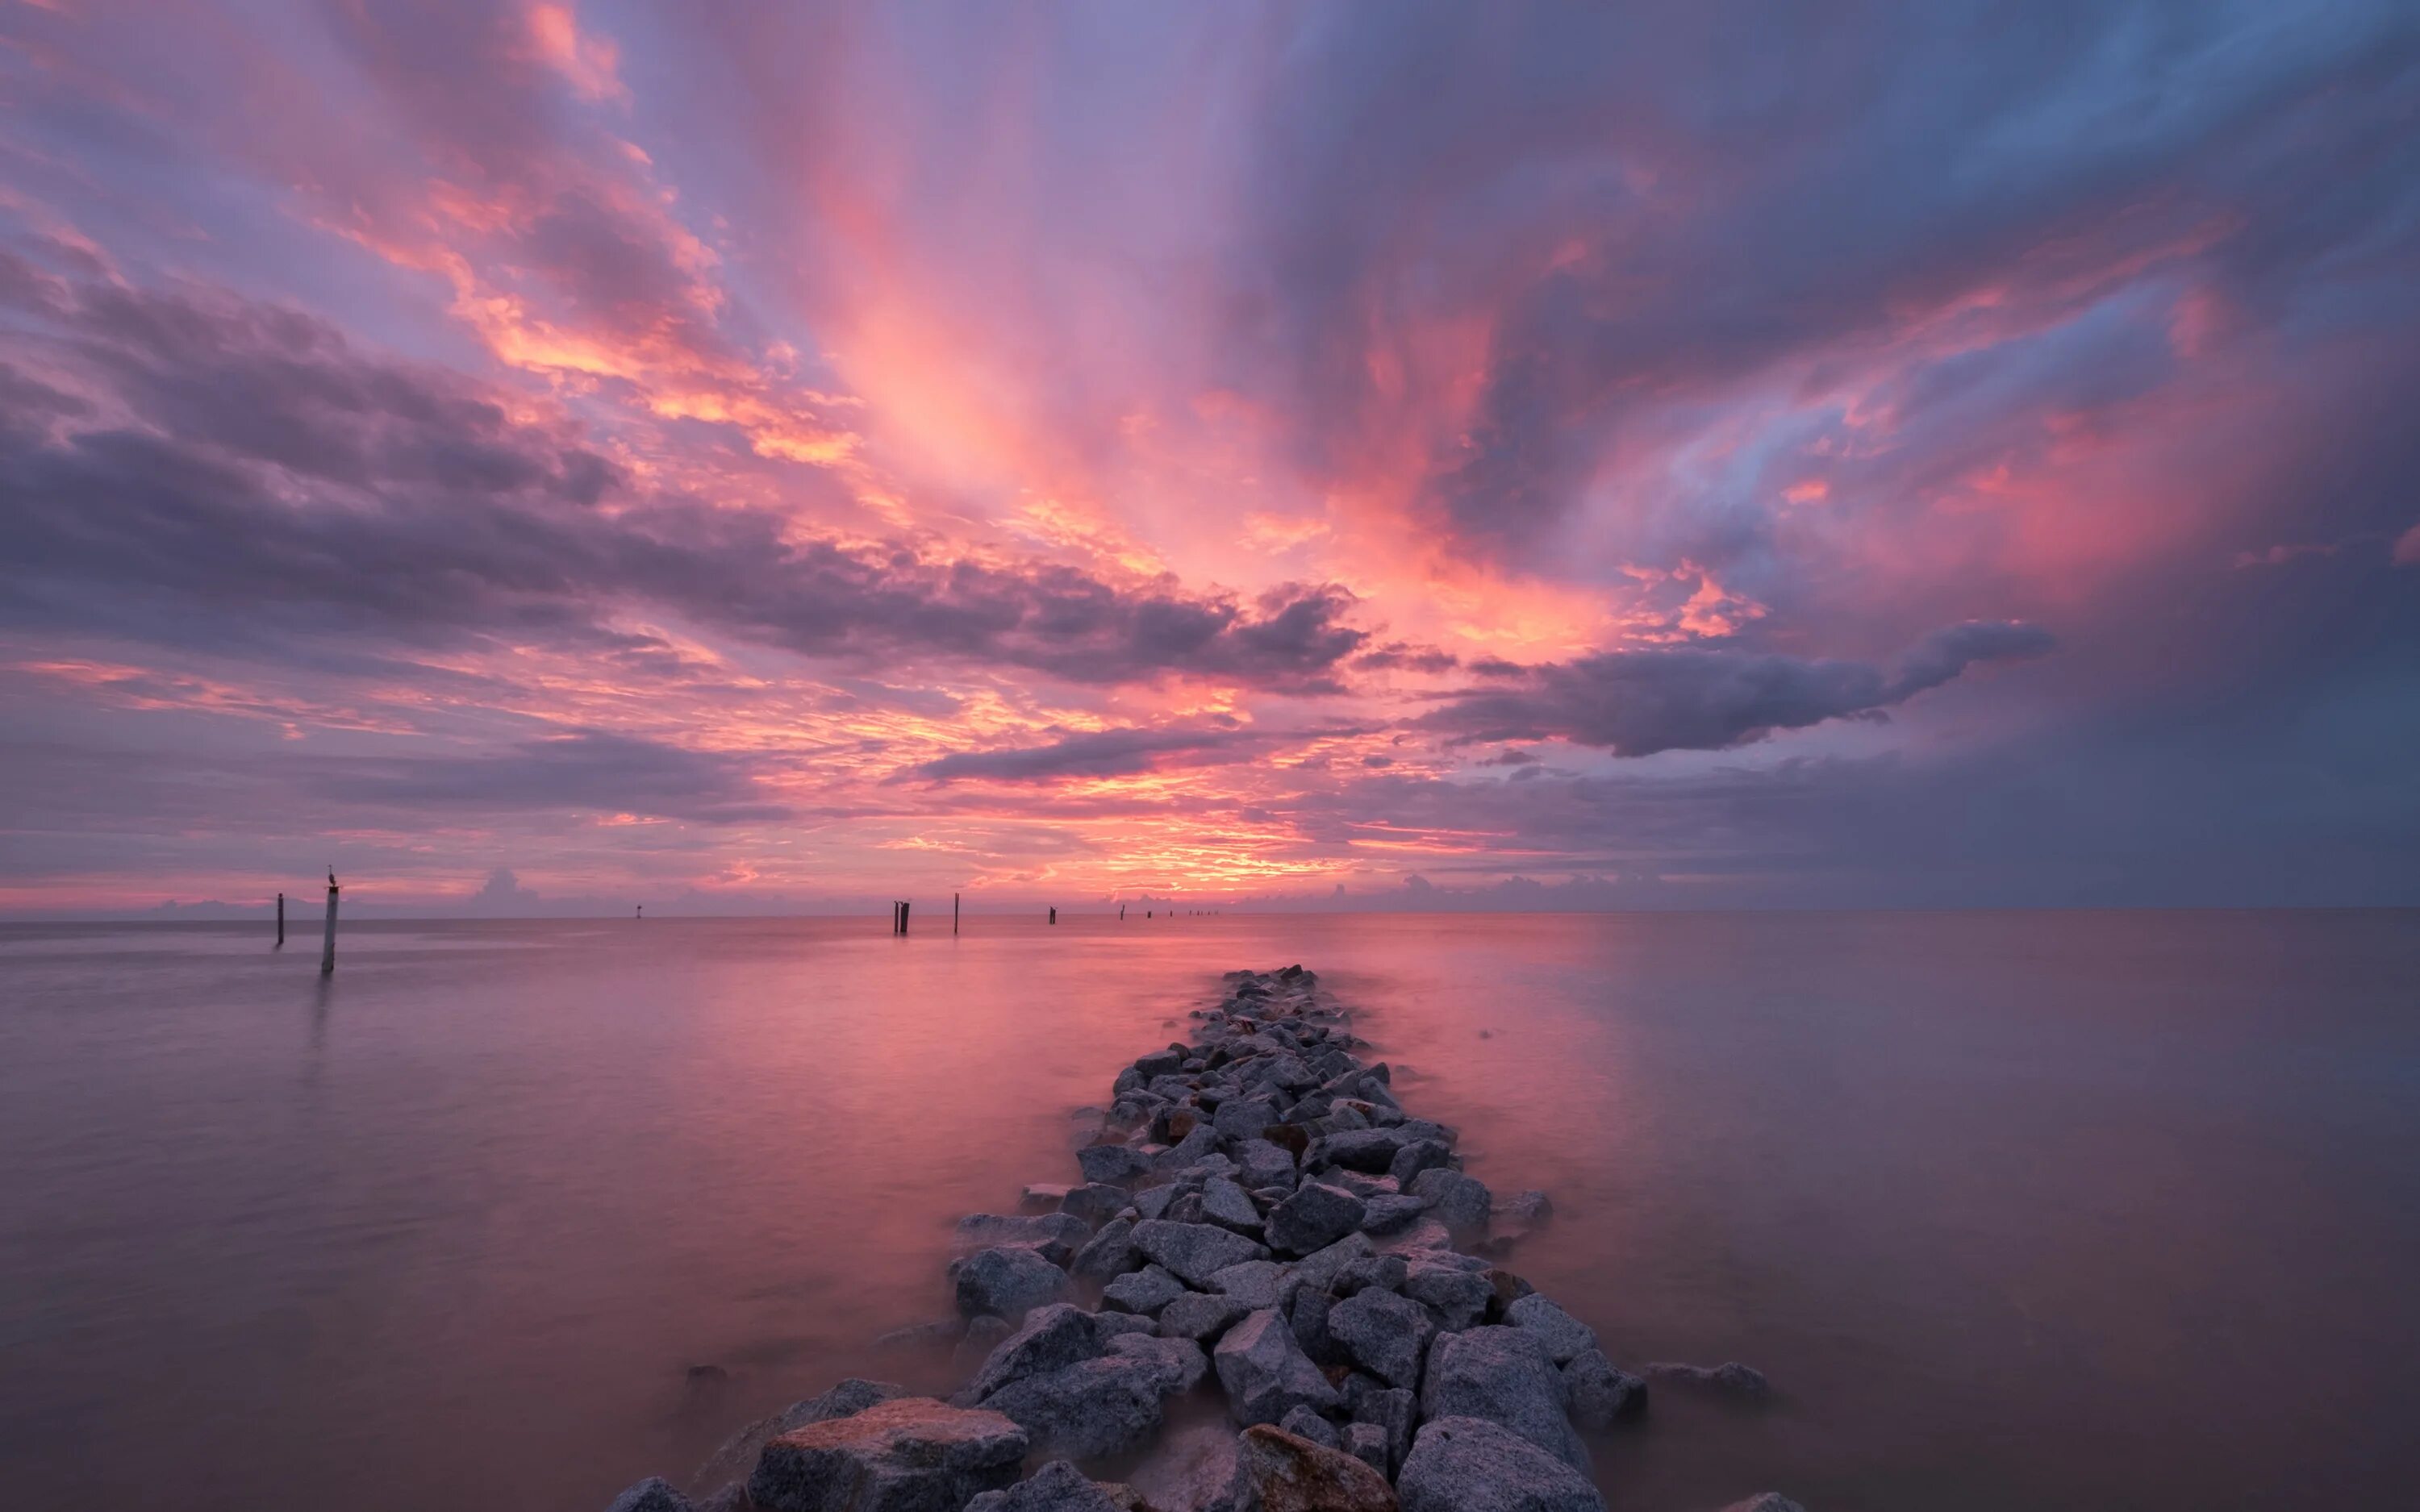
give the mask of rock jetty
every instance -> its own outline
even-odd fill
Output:
[[[1096,1134],[1077,1153],[1080,1183],[1028,1186],[1016,1214],[973,1214],[961,1222],[948,1274],[960,1319],[898,1331],[892,1343],[954,1348],[966,1382],[946,1400],[856,1379],[739,1432],[701,1473],[703,1503],[653,1477],[626,1490],[609,1512],[1604,1512],[1590,1472],[1589,1438],[1645,1411],[1650,1381],[1761,1399],[1764,1378],[1742,1365],[1617,1367],[1589,1328],[1497,1261],[1553,1211],[1544,1193],[1497,1194],[1463,1171],[1456,1131],[1406,1111],[1312,971],[1231,972],[1220,1005],[1197,1011],[1194,1039],[1144,1055],[1119,1074]],[[1796,1510],[1767,1492],[1740,1506]]]

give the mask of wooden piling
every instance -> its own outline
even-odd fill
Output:
[[[276,949],[282,949],[286,939],[286,902],[285,895],[282,891],[277,894],[276,908]]]
[[[908,932],[911,903],[908,901],[902,901],[899,906],[900,923],[900,933],[905,936]]]
[[[959,932],[960,911],[960,895],[954,891],[953,898],[953,933],[954,937]]]
[[[1048,924],[1055,925],[1057,921],[1057,911],[1054,905],[1048,911]]]
[[[320,971],[322,975],[332,974],[334,968],[339,887],[331,871],[327,893],[322,958]]]

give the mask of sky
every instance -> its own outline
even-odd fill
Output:
[[[0,0],[0,915],[256,909],[334,866],[355,905],[404,913],[768,912],[942,905],[1497,908],[2420,904],[2420,11],[2393,0],[1816,4],[761,5]]]

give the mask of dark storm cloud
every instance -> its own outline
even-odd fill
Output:
[[[1956,677],[1973,663],[2042,655],[2055,643],[2046,632],[2025,625],[1979,623],[1948,627],[1930,634],[1902,659],[1896,672],[1867,663],[1714,649],[1678,648],[1611,653],[1531,669],[1524,686],[1482,688],[1462,693],[1418,723],[1471,741],[1560,739],[1636,757],[1670,749],[1722,750],[1774,733],[1880,711]]]
[[[690,750],[610,733],[583,733],[524,741],[506,752],[458,757],[396,756],[307,764],[302,785],[318,795],[341,802],[427,813],[461,810],[510,811],[555,809],[630,813],[715,824],[775,821],[794,817],[793,809],[768,799],[758,788],[752,763],[731,755]]]
[[[1345,471],[1388,403],[1370,357],[1424,320],[1486,319],[1491,334],[1482,391],[1468,426],[1440,440],[1417,501],[1435,524],[1479,549],[1521,556],[1567,516],[1621,429],[1645,406],[1694,396],[1786,358],[1853,362],[1914,313],[1971,294],[2008,311],[2074,311],[2145,270],[2178,264],[2267,321],[2326,281],[2379,280],[2420,202],[2410,115],[2420,39],[2410,7],[2356,0],[2286,18],[2263,7],[2151,3],[1774,8],[1744,5],[1504,8],[1435,4],[1390,8],[1383,29],[1348,8],[1313,11],[1288,49],[1257,148],[1260,213],[1237,324],[1292,367],[1300,451],[1316,472]]]
[[[362,636],[423,645],[535,634],[574,644],[613,644],[604,622],[619,605],[650,605],[801,654],[875,663],[934,656],[1028,668],[1082,683],[1124,684],[1183,671],[1279,691],[1326,691],[1367,634],[1343,623],[1354,599],[1333,585],[1290,585],[1246,604],[1161,581],[1128,587],[1048,561],[952,558],[919,547],[799,539],[775,517],[624,490],[614,467],[567,430],[512,420],[497,401],[456,375],[368,358],[311,316],[202,292],[152,293],[87,288],[54,334],[83,372],[112,389],[129,422],[58,432],[41,422],[69,410],[67,394],[0,415],[0,517],[12,545],[0,575],[0,612],[15,622],[261,652],[294,635]],[[53,391],[11,368],[9,389],[38,399]]]

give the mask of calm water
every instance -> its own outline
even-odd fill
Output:
[[[739,1420],[879,1365],[865,1347],[878,1330],[948,1312],[939,1271],[954,1217],[1012,1203],[1022,1181],[1069,1179],[1067,1115],[1209,994],[1219,970],[1303,960],[1354,1006],[1418,1110],[1462,1125],[1483,1180],[1550,1190],[1561,1216],[1512,1263],[1597,1327],[1617,1361],[1745,1359],[1785,1393],[1772,1410],[1741,1415],[1670,1397],[1598,1461],[1617,1508],[1688,1512],[1774,1486],[1825,1512],[1847,1508],[2308,1507],[2397,1504],[2419,1484],[2420,916],[2409,914],[2010,914],[1073,919],[1056,929],[987,918],[893,941],[879,919],[361,925],[326,989],[310,943],[271,955],[257,927],[0,927],[0,1477],[23,1504],[418,1512],[430,1504],[593,1509],[643,1473],[686,1473]]]

